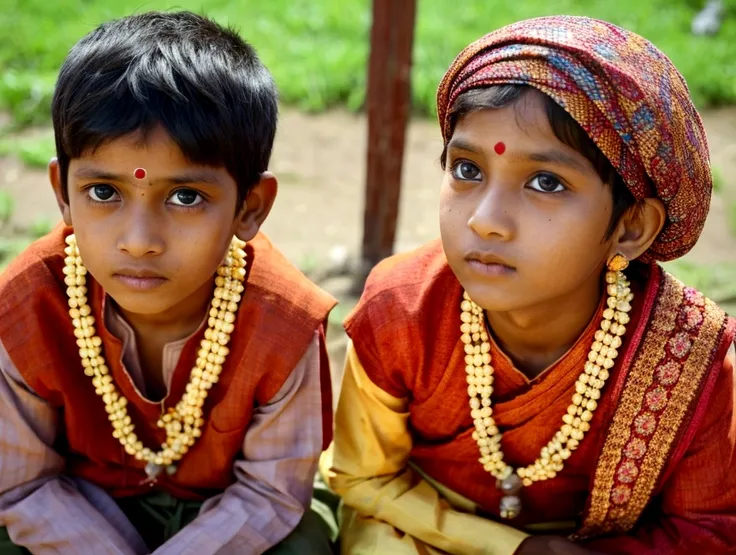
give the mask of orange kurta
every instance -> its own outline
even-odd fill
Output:
[[[736,473],[730,471],[734,454],[733,368],[722,365],[734,335],[735,324],[711,303],[662,272],[657,266],[636,266],[628,272],[636,296],[629,331],[586,438],[555,479],[523,488],[523,514],[510,524],[523,529],[539,523],[559,523],[558,530],[577,531],[586,537],[639,533],[641,537],[626,545],[620,537],[605,548],[610,552],[687,553],[677,536],[680,525],[689,542],[703,541],[717,554],[727,541],[736,542]],[[458,314],[462,289],[446,263],[438,242],[416,252],[388,260],[373,273],[359,306],[345,323],[366,378],[392,399],[406,399],[407,429],[412,433],[409,462],[430,478],[475,503],[478,515],[497,520],[500,495],[493,478],[483,470],[472,432]],[[528,464],[559,428],[600,319],[598,313],[566,356],[530,382],[494,344],[494,416],[504,435],[502,443],[505,459],[512,467]],[[340,414],[339,409],[334,454],[336,462],[340,457]],[[349,484],[350,478],[342,480],[337,462],[332,470],[335,484]],[[650,510],[659,503],[659,510],[638,518],[646,505]],[[659,539],[649,524],[668,531]],[[717,407],[718,414],[701,410],[706,406]],[[708,442],[718,437],[715,447]]]
[[[326,319],[334,301],[305,278],[278,253],[264,236],[259,236],[246,247],[250,264],[245,289],[229,346],[230,352],[217,385],[211,390],[204,407],[205,426],[199,439],[177,466],[174,476],[159,475],[157,486],[181,499],[204,499],[222,491],[234,482],[233,463],[242,451],[242,442],[255,406],[267,403],[280,389]],[[91,481],[117,497],[135,495],[149,490],[143,463],[126,454],[112,434],[104,405],[95,393],[93,383],[83,372],[70,319],[62,270],[64,263],[64,237],[71,230],[60,228],[25,251],[4,273],[0,286],[0,312],[14,316],[0,322],[0,340],[27,384],[44,400],[63,411],[65,445],[56,446],[67,460],[67,473]],[[121,342],[104,327],[104,294],[97,283],[89,279],[91,305],[111,376],[122,394],[129,400],[127,408],[141,441],[152,447],[165,440],[165,433],[155,425],[163,411],[178,402],[184,392],[204,332],[203,328],[186,343],[171,380],[170,393],[163,402],[152,402],[142,396],[123,367]],[[324,389],[324,426],[327,438],[331,427],[329,389]],[[329,385],[329,376],[324,376],[321,383]]]

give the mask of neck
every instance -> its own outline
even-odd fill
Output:
[[[602,280],[592,280],[581,289],[577,289],[570,297],[561,298],[536,306],[517,311],[499,312],[487,311],[487,318],[495,341],[504,352],[514,363],[517,368],[531,378],[535,377],[562,357],[575,343],[586,328],[598,308],[602,293]]]

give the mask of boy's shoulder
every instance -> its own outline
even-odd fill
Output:
[[[335,299],[306,276],[281,253],[264,233],[260,232],[246,247],[250,267],[246,284],[246,294],[264,301],[277,311],[281,309],[292,315],[296,311],[305,311],[315,318],[323,319],[336,303]]]
[[[22,305],[31,297],[45,297],[50,293],[56,291],[60,294],[65,293],[65,286],[63,281],[64,249],[66,245],[64,241],[67,228],[60,224],[50,233],[34,242],[12,261],[0,276],[0,318],[18,308],[23,309]]]
[[[372,270],[367,279],[363,293],[358,304],[344,324],[349,328],[356,319],[366,317],[371,320],[371,315],[380,313],[382,321],[420,318],[426,311],[431,310],[431,301],[446,299],[451,290],[459,286],[456,278],[447,262],[440,240],[435,240],[412,251],[395,255],[383,260]]]

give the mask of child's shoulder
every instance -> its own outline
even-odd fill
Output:
[[[430,307],[431,301],[446,299],[450,289],[457,285],[457,280],[448,264],[440,240],[435,240],[415,250],[390,257],[382,261],[371,271],[358,304],[346,321],[346,327],[359,318],[371,318],[372,314],[380,313],[382,320],[412,319],[421,317]]]
[[[246,284],[246,293],[265,302],[276,311],[284,311],[292,316],[296,312],[305,312],[317,318],[323,318],[336,303],[335,299],[306,276],[283,255],[271,242],[265,234],[259,233],[247,246],[250,267]]]
[[[725,356],[726,348],[733,343],[736,332],[736,320],[728,315],[718,304],[696,289],[686,284],[659,266],[653,265],[649,270],[645,288],[647,292],[643,298],[643,303],[651,307],[648,311],[649,315],[643,322],[646,334],[645,345],[651,351],[662,352],[666,345],[668,351],[693,355],[692,349],[697,345],[697,351],[709,359]]]
[[[685,283],[662,267],[657,265],[660,280],[659,293],[659,304],[662,308],[661,313],[666,313],[674,310],[679,312],[678,324],[686,323],[688,327],[692,327],[694,322],[701,323],[701,319],[693,316],[697,312],[712,317],[709,319],[717,322],[728,318],[726,312],[714,301],[701,291]],[[690,315],[688,319],[685,315]]]
[[[19,304],[24,303],[29,297],[52,291],[64,292],[63,274],[62,270],[65,256],[64,250],[65,246],[64,238],[66,234],[64,225],[60,225],[50,233],[34,242],[13,260],[0,276],[0,315],[6,314],[11,310],[17,309]]]

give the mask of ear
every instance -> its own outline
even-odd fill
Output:
[[[52,158],[48,164],[49,179],[53,189],[64,223],[68,226],[72,225],[70,206],[68,200],[65,200],[63,190],[59,164],[57,158]]]
[[[666,223],[666,210],[663,202],[657,198],[646,198],[639,202],[628,210],[621,219],[613,238],[609,258],[618,253],[622,254],[629,260],[634,260],[643,254],[655,240]]]
[[[260,177],[259,181],[249,192],[240,211],[236,217],[236,226],[235,235],[245,242],[250,241],[255,237],[266,218],[270,212],[277,194],[278,188],[278,182],[275,176],[270,172],[263,172]]]

